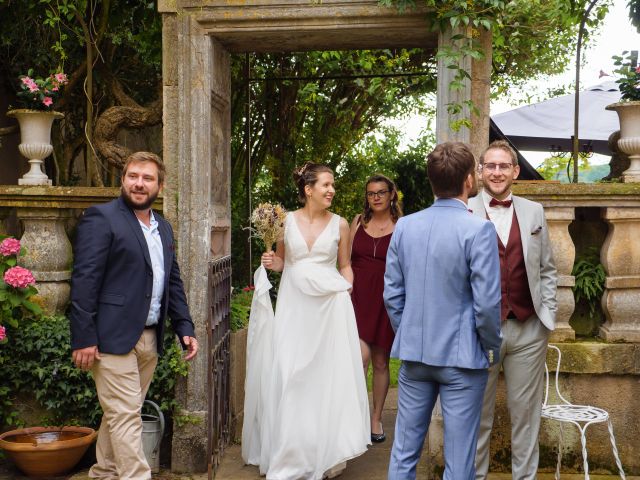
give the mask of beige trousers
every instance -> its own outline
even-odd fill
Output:
[[[90,470],[89,477],[102,480],[147,480],[151,478],[150,468],[145,458],[142,446],[142,429],[141,408],[152,379],[157,362],[156,335],[155,329],[145,329],[141,337],[132,351],[123,355],[118,355],[101,353],[101,359],[94,363],[92,371],[100,404],[104,412],[99,430],[96,447],[97,462]]]
[[[535,315],[524,322],[508,319],[502,323],[503,339],[500,354],[500,363],[491,367],[485,392],[477,445],[476,460],[476,480],[486,480],[490,462],[490,451],[489,446],[494,417],[497,382],[501,366],[503,370],[507,392],[507,402],[511,423],[512,479],[517,480],[536,479],[539,455],[538,435],[540,427],[544,380],[544,366],[546,358],[547,345],[550,332]]]

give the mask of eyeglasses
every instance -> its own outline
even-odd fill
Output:
[[[369,199],[377,198],[381,198],[385,196],[389,193],[389,190],[379,190],[381,191],[373,192],[366,192],[366,197]]]
[[[500,172],[508,172],[513,167],[513,163],[486,163],[478,165],[478,171],[486,170],[489,171],[493,171],[500,170]]]

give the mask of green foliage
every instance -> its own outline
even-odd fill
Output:
[[[629,17],[633,25],[640,34],[640,0],[628,0],[627,5],[629,9]]]
[[[390,387],[397,387],[398,381],[398,375],[399,371],[402,361],[394,358],[390,358],[389,364],[390,376]],[[373,383],[373,368],[370,367],[367,373],[367,385],[368,391],[372,391]]]
[[[613,56],[614,63],[618,68],[614,71],[619,77],[616,81],[618,84],[622,100],[636,101],[640,100],[640,67],[638,67],[638,55],[637,51],[633,52],[623,51],[621,56]]]
[[[474,41],[482,29],[491,30],[493,39],[492,44],[493,86],[495,95],[507,94],[512,87],[543,75],[562,73],[574,56],[577,40],[578,26],[589,0],[534,0],[522,1],[478,0],[471,2],[467,0],[419,0],[434,13],[430,17],[433,29],[464,27],[470,30],[471,43],[462,43],[460,50],[444,44],[437,53],[450,61],[446,62],[458,71],[457,63],[464,57],[479,58],[485,53]],[[587,19],[584,42],[588,43],[592,35],[599,27],[608,11],[611,1],[600,1]],[[411,8],[414,2],[403,0],[380,0],[380,4],[404,9]],[[450,86],[457,89],[466,72],[457,71],[456,77]],[[630,7],[633,11],[631,4],[637,5],[639,0],[630,0]],[[452,104],[451,108],[462,108]]]
[[[24,320],[18,327],[7,327],[9,342],[0,346],[0,368],[3,373],[3,382],[0,388],[0,428],[21,426],[25,423],[22,414],[35,406],[44,409],[46,413],[38,419],[30,418],[42,425],[83,425],[97,427],[101,412],[95,392],[95,387],[90,374],[75,367],[71,360],[69,321],[64,315]],[[177,376],[187,374],[187,366],[173,334],[169,333],[165,336],[165,353],[159,360],[151,387],[147,397],[160,405],[163,411],[170,413],[178,406],[173,392]]]
[[[365,179],[377,171],[389,173],[387,158],[395,156],[397,152],[382,152],[375,160],[361,146],[370,142],[369,137],[381,124],[383,119],[426,110],[425,93],[435,92],[435,59],[421,50],[372,50],[368,51],[334,51],[297,53],[288,55],[272,54],[251,56],[250,75],[253,80],[248,86],[244,68],[245,57],[232,56],[232,229],[236,236],[232,246],[234,286],[245,285],[252,281],[249,266],[249,237],[247,229],[250,212],[260,202],[281,203],[288,211],[298,208],[297,195],[291,176],[294,167],[308,161],[322,162],[333,168],[336,174],[337,193],[332,210],[349,219],[360,210]],[[247,131],[246,102],[250,102],[250,160],[247,156]],[[257,265],[262,246],[255,242],[252,246],[253,269]],[[400,74],[404,76],[375,78],[364,76],[378,73],[387,75]],[[249,191],[252,196],[251,209],[249,203]],[[416,76],[405,76],[414,71]]]
[[[58,184],[73,184],[74,164],[84,149],[89,149],[85,135],[88,107],[87,92],[93,92],[91,115],[95,121],[108,109],[114,106],[135,103],[146,105],[160,97],[162,19],[155,2],[146,0],[108,0],[90,3],[86,0],[0,0],[0,80],[6,91],[19,90],[18,76],[35,66],[42,72],[64,70],[69,74],[69,82],[56,109],[65,113],[65,118],[53,126],[52,137],[56,170],[54,180]],[[102,161],[102,166],[94,165],[104,177],[109,177]],[[91,68],[91,82],[88,81],[87,63]],[[100,177],[95,175],[93,181],[95,185]],[[90,138],[95,132],[87,131]]]
[[[575,286],[573,287],[576,303],[583,298],[588,301],[591,314],[595,312],[604,291],[604,285],[606,277],[606,273],[603,266],[599,260],[599,249],[591,247],[584,256],[577,258],[571,274],[575,277]]]
[[[253,287],[245,287],[243,289],[233,293],[231,298],[230,309],[230,327],[232,332],[240,330],[248,325],[254,289]]]
[[[562,183],[571,183],[573,174],[571,158],[568,155],[559,157],[550,157],[544,160],[537,170],[545,180],[556,180]],[[610,166],[607,164],[594,165],[590,163],[588,158],[581,154],[579,165],[579,181],[585,183],[590,183],[597,182],[609,174]]]

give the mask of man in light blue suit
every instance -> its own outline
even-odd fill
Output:
[[[468,146],[459,142],[448,142],[437,146],[427,159],[427,172],[434,193],[438,198],[431,207],[400,219],[396,226],[387,255],[384,295],[385,304],[396,335],[390,356],[403,360],[398,379],[398,410],[388,480],[416,479],[416,470],[436,399],[439,394],[442,407],[444,427],[445,480],[473,480],[475,475],[474,461],[483,396],[488,375],[488,367],[498,361],[502,338],[500,331],[500,305],[501,301],[500,272],[496,231],[492,223],[470,213],[466,204],[469,197],[477,193],[474,157]]]

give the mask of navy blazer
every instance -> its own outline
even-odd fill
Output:
[[[108,203],[90,207],[85,212],[77,227],[74,249],[74,263],[71,281],[71,345],[73,350],[97,345],[100,352],[115,354],[126,354],[134,348],[142,333],[149,312],[153,280],[153,274],[148,247],[138,219],[122,198],[120,197]],[[172,230],[170,224],[162,217],[155,214],[163,247],[165,278],[159,321],[156,328],[158,353],[162,353],[165,318],[169,316],[174,330],[182,343],[182,336],[195,336],[193,323],[189,311],[176,257]]]

